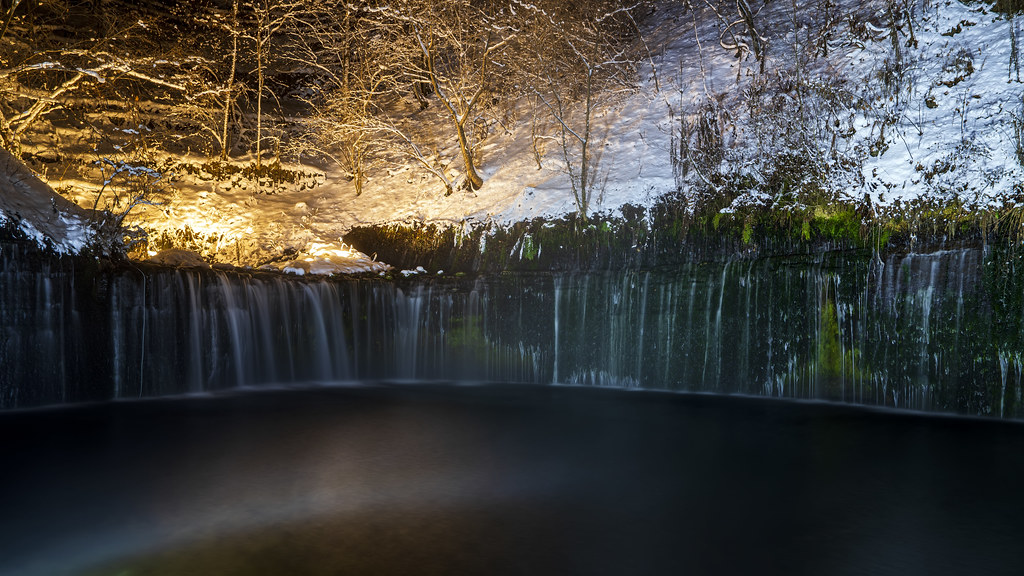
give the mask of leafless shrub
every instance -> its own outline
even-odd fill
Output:
[[[1014,146],[1015,156],[1017,161],[1020,166],[1024,167],[1024,97],[1015,111],[1010,112],[1011,135]]]

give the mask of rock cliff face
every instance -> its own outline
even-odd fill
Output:
[[[6,223],[9,228],[61,253],[77,253],[94,242],[99,224],[103,219],[102,214],[83,209],[58,194],[20,161],[4,149],[0,148],[0,222]]]

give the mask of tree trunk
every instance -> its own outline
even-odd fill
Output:
[[[362,166],[358,166],[354,171],[354,180],[353,180],[356,196],[360,196],[362,192],[364,181],[365,183],[365,174]]]
[[[21,152],[20,139],[13,129],[0,109],[0,143],[1,147],[17,158],[21,159]]]
[[[221,159],[224,160],[228,157],[229,146],[228,133],[230,112],[231,108],[237,64],[238,46],[238,20],[239,0],[234,0],[232,12],[232,31],[233,43],[231,68],[225,100],[221,143],[222,147],[221,154]]]
[[[258,87],[256,95],[257,115],[256,114],[257,130],[255,146],[257,173],[260,169],[262,152],[261,148],[262,134],[262,100],[264,85],[264,74],[262,58],[262,44],[257,50],[257,67]]]
[[[591,123],[594,105],[593,100],[593,68],[587,70],[585,105],[584,132],[581,144],[580,193],[580,213],[583,223],[587,221],[591,191],[590,186],[590,171],[589,142],[591,135]]]
[[[472,156],[472,151],[465,133],[465,123],[468,115],[456,123],[459,144],[464,163],[467,180],[471,190],[477,190],[483,186],[483,180],[477,171]]]
[[[19,2],[4,2],[3,6],[3,10],[6,11],[6,15],[4,19],[2,30],[0,30],[0,40],[5,36],[11,22],[13,20],[14,14]]]
[[[358,134],[350,146],[351,162],[351,170],[355,191],[357,196],[361,195],[365,178],[364,162],[363,161],[366,154],[366,146],[362,144],[363,134]]]

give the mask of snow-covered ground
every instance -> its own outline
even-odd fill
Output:
[[[728,194],[733,207],[752,203],[770,207],[782,191],[763,186],[788,155],[807,159],[808,166],[796,181],[811,179],[834,198],[867,199],[882,210],[926,199],[959,202],[969,208],[1012,204],[1022,177],[1021,126],[1024,120],[1020,74],[1016,61],[1018,22],[982,3],[966,5],[954,0],[911,0],[895,11],[884,1],[826,1],[752,4],[762,58],[756,58],[751,34],[743,25],[727,27],[737,15],[714,10],[711,2],[662,2],[645,24],[643,42],[637,42],[638,75],[633,89],[608,96],[595,115],[596,183],[590,212],[614,214],[625,204],[646,206],[677,190],[695,202],[710,194]],[[494,126],[477,147],[486,184],[475,192],[460,190],[447,197],[440,182],[395,150],[376,159],[361,195],[337,167],[286,165],[302,174],[295,183],[271,186],[239,178],[222,180],[200,173],[168,172],[166,194],[159,204],[137,206],[131,218],[149,231],[150,237],[178,238],[178,246],[196,248],[209,258],[243,265],[276,258],[276,268],[300,274],[383,270],[383,266],[343,245],[344,234],[354,226],[390,223],[432,223],[462,227],[560,216],[577,211],[559,147],[553,139],[534,140],[524,106],[518,122]],[[433,107],[416,118],[420,130],[434,133],[438,156],[457,159],[456,144]],[[49,175],[49,183],[90,208],[103,182]],[[555,135],[554,120],[540,117],[541,134]],[[456,159],[448,167],[450,177],[457,181],[461,167]],[[706,127],[722,148],[708,151]],[[723,185],[723,177],[736,177],[740,187]]]
[[[1024,119],[1021,74],[1016,58],[1019,21],[991,11],[985,4],[966,5],[950,0],[926,4],[916,15],[916,47],[907,48],[905,54],[909,90],[899,103],[877,99],[872,106],[877,110],[891,111],[896,120],[885,135],[887,147],[876,156],[868,156],[863,162],[864,191],[880,206],[922,197],[957,198],[969,207],[998,206],[1013,200],[1023,176],[1020,123]],[[856,137],[866,142],[878,137],[882,128],[873,113],[863,113],[858,116]],[[880,57],[876,47],[868,47],[854,57],[871,63]],[[864,75],[866,66],[862,63],[858,71]]]

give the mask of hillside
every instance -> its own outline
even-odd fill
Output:
[[[359,178],[341,163],[289,149],[284,135],[273,152],[238,149],[221,161],[214,152],[185,146],[187,129],[174,138],[168,96],[153,88],[128,114],[79,100],[66,104],[79,115],[55,111],[22,135],[22,157],[54,188],[83,207],[126,211],[125,198],[110,198],[119,186],[146,190],[144,201],[132,202],[124,221],[146,231],[149,243],[135,247],[137,258],[167,247],[196,250],[209,260],[326,273],[343,271],[359,257],[342,240],[353,227],[393,224],[492,229],[535,218],[554,219],[583,212],[585,217],[615,217],[623,206],[646,208],[669,203],[685,213],[750,219],[754,212],[800,213],[804,222],[833,210],[857,209],[860,218],[914,220],[927,211],[955,223],[983,212],[1005,222],[1021,198],[1024,120],[1015,17],[983,3],[850,0],[754,4],[710,1],[640,3],[629,15],[636,28],[614,51],[615,70],[587,100],[578,92],[565,94],[564,109],[551,106],[558,87],[500,93],[502,72],[487,71],[481,85],[494,76],[494,95],[473,121],[471,146],[484,184],[469,187],[445,110],[434,93],[423,109],[412,92],[388,101],[388,116],[403,135],[376,139]],[[277,130],[284,134],[349,126],[311,123],[313,111],[298,95],[297,85],[275,87]],[[152,68],[171,67],[161,78],[170,78],[188,63],[154,59]],[[303,70],[279,62],[278,81],[302,77]],[[514,1],[500,14],[533,6]],[[590,194],[581,210],[579,188]]]

